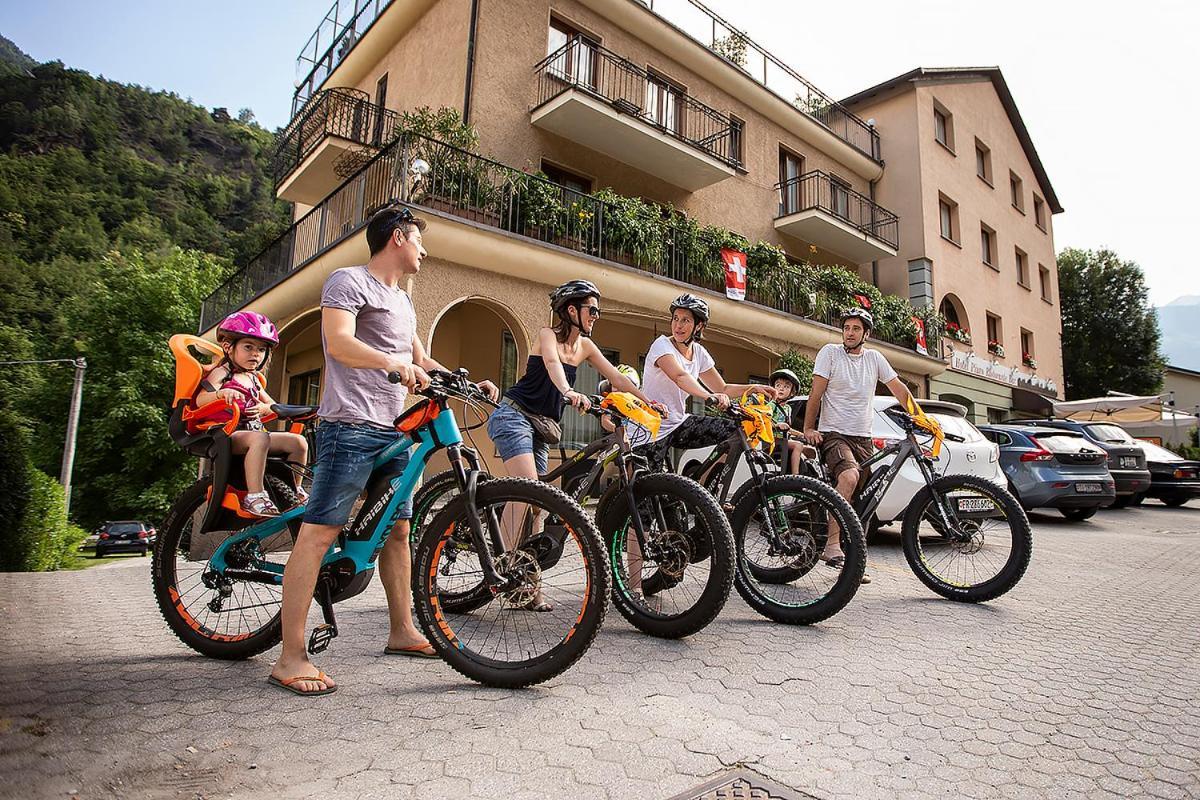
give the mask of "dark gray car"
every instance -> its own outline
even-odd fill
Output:
[[[1111,507],[1122,508],[1130,504],[1136,495],[1143,494],[1149,490],[1152,481],[1145,453],[1137,444],[1133,437],[1116,423],[1099,421],[1085,422],[1070,420],[1053,419],[1049,420],[1030,420],[1023,424],[1073,431],[1081,434],[1107,452],[1109,469],[1116,485],[1116,498]]]
[[[1000,447],[1000,463],[1013,491],[1024,508],[1057,508],[1066,519],[1077,521],[1092,517],[1100,507],[1111,504],[1115,498],[1115,484],[1108,468],[1108,457],[1106,452],[1078,432],[1016,424],[980,425],[981,433]]]

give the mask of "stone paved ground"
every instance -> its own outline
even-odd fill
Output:
[[[874,580],[844,613],[815,628],[787,628],[761,620],[735,596],[713,626],[683,642],[662,642],[638,634],[614,612],[592,651],[571,671],[546,686],[519,692],[489,690],[466,683],[444,664],[381,657],[385,610],[379,585],[339,609],[343,635],[321,661],[343,684],[332,698],[302,700],[266,687],[271,654],[244,663],[218,663],[195,655],[170,636],[151,601],[146,558],[76,574],[0,575],[0,797],[312,797],[669,797],[737,763],[821,798],[897,797],[1200,798],[1200,508],[1170,510],[1151,502],[1141,509],[1103,512],[1090,523],[1066,524],[1055,515],[1035,517],[1036,551],[1030,571],[1015,593],[983,607],[962,606],[932,597],[908,571],[895,543],[872,550]]]

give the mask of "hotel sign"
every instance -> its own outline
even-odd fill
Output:
[[[971,351],[952,349],[950,364],[951,368],[963,372],[998,381],[1009,385],[1031,390],[1045,395],[1058,396],[1058,388],[1055,381],[1025,371],[1016,367],[1010,367],[997,363],[993,360],[981,357]]]

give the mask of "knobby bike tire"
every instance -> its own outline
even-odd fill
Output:
[[[415,553],[413,585],[416,616],[426,636],[439,655],[454,669],[467,678],[489,686],[504,688],[519,688],[543,682],[557,676],[572,666],[591,646],[603,623],[607,608],[608,574],[598,533],[583,509],[557,488],[535,480],[518,478],[496,478],[479,484],[476,501],[482,507],[507,503],[532,503],[558,517],[579,548],[585,585],[583,606],[568,630],[562,631],[562,639],[547,652],[531,659],[512,661],[486,658],[472,650],[455,632],[449,610],[441,602],[437,570],[440,553],[465,515],[465,498],[458,496],[426,526]],[[504,613],[538,613],[510,611]]]
[[[737,494],[731,517],[737,552],[737,573],[736,586],[740,595],[756,612],[773,621],[787,624],[808,625],[826,620],[846,607],[859,589],[866,566],[866,546],[861,521],[849,503],[832,487],[817,479],[796,475],[779,475],[765,480],[763,491],[768,499],[784,496],[808,499],[826,516],[817,522],[824,526],[830,517],[839,524],[845,562],[832,586],[824,595],[807,602],[788,603],[771,594],[766,587],[787,584],[799,579],[813,568],[822,569],[819,557],[826,538],[819,536],[810,544],[818,558],[806,569],[774,568],[756,568],[745,555],[745,539],[748,526],[756,514],[762,514],[761,502],[752,485],[742,487]]]
[[[982,478],[969,475],[948,475],[939,478],[916,494],[904,517],[902,532],[903,551],[910,567],[923,584],[939,595],[955,601],[976,603],[992,600],[1008,592],[1020,581],[1030,562],[1032,551],[1032,531],[1027,516],[1016,498],[1005,489]],[[1001,507],[1008,522],[1012,549],[1004,564],[993,577],[977,584],[956,584],[943,579],[930,569],[923,558],[920,540],[920,525],[936,493],[943,495],[956,489],[963,489],[983,495]]]
[[[206,502],[211,481],[207,477],[199,480],[183,492],[169,510],[154,547],[151,572],[153,590],[160,612],[172,631],[187,646],[208,657],[227,660],[247,659],[265,651],[281,641],[281,622],[278,610],[269,621],[256,631],[236,636],[221,634],[206,628],[185,607],[176,585],[175,557],[181,546],[181,539],[200,507]],[[298,500],[291,487],[277,477],[268,474],[264,482],[266,490],[279,508],[291,508]]]
[[[680,638],[701,631],[719,614],[728,598],[734,577],[734,549],[729,521],[712,495],[694,480],[672,473],[651,473],[638,476],[632,487],[640,508],[644,498],[657,497],[680,502],[700,518],[701,524],[686,533],[694,539],[693,551],[702,555],[691,563],[707,558],[711,565],[708,579],[696,602],[678,614],[659,614],[640,604],[620,573],[619,560],[624,552],[631,511],[624,487],[619,481],[611,485],[599,502],[596,518],[609,557],[613,583],[613,603],[624,618],[641,631],[662,638]],[[644,583],[663,579],[658,572],[644,579]]]
[[[414,495],[412,503],[413,515],[410,526],[410,549],[414,560],[421,533],[435,515],[430,512],[439,500],[454,498],[459,492],[458,478],[453,470],[446,470],[425,481],[422,486]],[[481,580],[477,586],[461,592],[444,592],[441,601],[448,613],[468,613],[484,606],[492,600],[491,592]],[[494,477],[480,471],[478,480],[480,485]],[[469,541],[469,534],[464,528],[461,533],[462,541]]]

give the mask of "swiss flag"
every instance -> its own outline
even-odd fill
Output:
[[[726,286],[726,293],[728,298],[740,301],[745,300],[746,284],[746,253],[730,249],[721,249],[720,254],[725,266]]]

